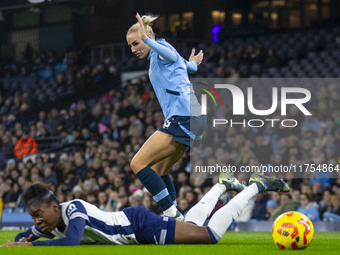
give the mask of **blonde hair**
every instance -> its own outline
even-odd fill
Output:
[[[155,39],[155,35],[152,28],[152,22],[158,18],[158,15],[144,15],[141,17],[146,33],[147,34],[151,34],[153,39],[154,37]],[[129,29],[127,33],[128,34],[132,32],[138,31],[139,24],[138,22],[134,24],[129,28]]]

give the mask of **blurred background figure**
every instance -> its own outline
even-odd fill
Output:
[[[37,153],[37,145],[35,140],[29,136],[28,131],[27,129],[23,129],[21,138],[19,139],[15,145],[14,152],[17,159],[19,159],[23,156],[24,156]]]
[[[303,193],[300,195],[300,199],[301,205],[297,210],[297,211],[306,215],[312,222],[316,221],[320,221],[320,218],[317,204],[315,203],[317,202],[311,201],[311,200],[307,194]]]
[[[340,221],[340,195],[338,194],[336,195],[332,195],[331,198],[331,206],[329,210],[323,214],[324,221]]]

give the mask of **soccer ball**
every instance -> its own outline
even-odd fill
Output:
[[[301,213],[294,211],[290,211],[280,215],[273,224],[272,229],[272,235],[274,242],[278,247],[280,249],[303,249],[309,246],[313,239],[314,235],[314,228],[312,223],[308,217]]]

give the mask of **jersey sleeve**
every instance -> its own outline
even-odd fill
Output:
[[[146,44],[160,56],[161,58],[162,59],[170,63],[174,63],[177,59],[177,56],[175,52],[160,43],[154,41],[147,37],[144,39],[144,43]]]
[[[188,61],[183,58],[185,62],[187,69],[189,73],[195,73],[197,70],[197,66],[196,62],[192,61]]]
[[[66,209],[66,215],[69,219],[70,221],[73,219],[78,218],[82,218],[86,220],[87,222],[89,219],[86,210],[83,204],[79,201],[75,200],[68,205]]]

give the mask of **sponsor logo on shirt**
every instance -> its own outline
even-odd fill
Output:
[[[163,125],[164,130],[165,129],[168,129],[169,128],[171,124],[170,120],[167,120]]]
[[[67,210],[67,214],[69,218],[73,212],[77,210],[77,208],[74,204],[70,204]]]

